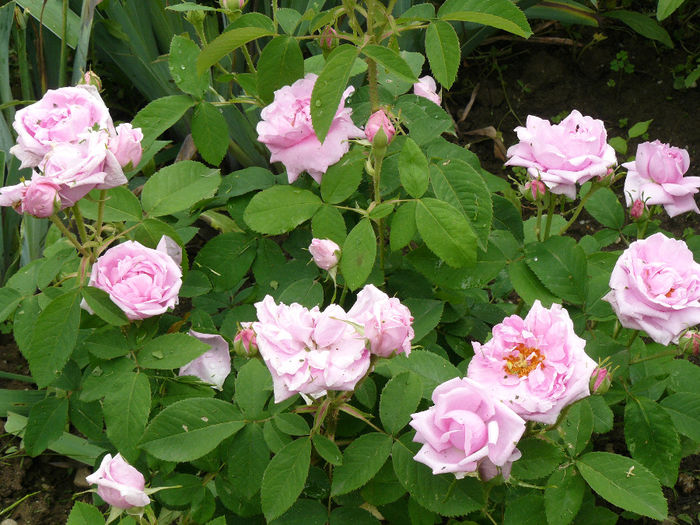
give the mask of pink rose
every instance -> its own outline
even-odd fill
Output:
[[[566,406],[589,395],[589,379],[597,364],[584,351],[585,341],[575,334],[573,324],[566,310],[556,303],[546,310],[537,299],[525,319],[513,314],[492,329],[493,338],[484,344],[473,342],[475,354],[469,364],[467,376],[483,385],[487,385],[495,397],[505,403],[524,419],[550,424],[555,422],[561,410]]]
[[[395,354],[404,354],[408,356],[411,350],[411,342],[414,336],[414,331],[412,327],[413,318],[409,309],[396,298],[391,298],[373,285],[368,284],[358,293],[356,302],[347,314],[350,318],[364,327],[364,335],[368,340],[371,353],[382,357],[390,357]]]
[[[132,169],[138,165],[142,156],[142,151],[141,142],[144,137],[140,128],[133,128],[131,124],[126,123],[118,125],[115,131],[116,135],[110,138],[109,145],[109,149],[114,155],[121,167],[125,167],[130,164]]]
[[[47,91],[41,100],[17,112],[13,126],[18,135],[17,144],[10,149],[11,153],[21,160],[21,168],[38,166],[44,156],[54,145],[62,143],[76,144],[82,139],[82,135],[92,130],[96,127],[111,132],[114,127],[108,110],[95,87],[91,85],[80,85],[73,87],[66,87]]]
[[[337,43],[337,31],[331,26],[326,26],[322,32],[319,38],[319,45],[323,50],[330,51]]]
[[[390,120],[386,115],[383,110],[380,109],[370,116],[365,127],[365,132],[367,139],[372,143],[376,134],[382,128],[387,139],[387,144],[391,142],[396,132],[394,127]]]
[[[128,509],[134,507],[142,507],[151,503],[148,495],[144,492],[145,484],[145,478],[140,472],[130,465],[118,454],[114,457],[107,453],[103,459],[97,471],[85,478],[88,483],[98,485],[97,493],[108,504],[121,509]]]
[[[581,184],[596,176],[603,176],[607,174],[608,168],[616,163],[615,150],[606,143],[607,135],[603,122],[583,115],[575,109],[559,124],[553,125],[548,121],[531,115],[527,117],[526,126],[514,128],[521,142],[508,148],[506,165],[526,167],[532,179],[541,180],[554,194],[563,194],[572,199],[576,198],[576,183]]]
[[[496,465],[487,457],[480,462],[479,461],[478,469],[479,475],[482,481],[488,481],[501,474],[504,480],[509,479],[513,462],[521,458],[523,454],[516,448],[506,463],[500,467]]]
[[[58,184],[49,178],[35,174],[27,188],[22,203],[22,211],[31,215],[44,218],[49,217],[54,213],[56,207],[61,208],[61,200],[58,193],[60,188]]]
[[[311,243],[309,246],[309,251],[313,257],[314,262],[320,269],[327,270],[336,267],[339,261],[340,247],[333,241],[329,239],[321,239],[313,238]]]
[[[317,75],[310,73],[290,86],[283,87],[275,92],[274,101],[262,110],[261,120],[257,125],[258,140],[266,145],[272,154],[270,160],[282,162],[285,166],[290,184],[296,180],[302,171],[306,171],[320,184],[322,176],[330,166],[338,162],[349,149],[349,138],[364,138],[364,133],[353,124],[351,117],[352,110],[345,107],[345,100],[355,89],[349,86],[344,93],[333,121],[324,142],[320,143],[313,130],[310,112],[310,101]]]
[[[476,471],[482,461],[490,461],[493,466],[503,467],[517,456],[516,445],[525,430],[525,421],[503,403],[493,397],[489,388],[468,378],[454,378],[438,386],[432,394],[433,406],[427,410],[413,414],[410,425],[416,430],[414,441],[424,444],[413,459],[429,466],[434,474],[454,473],[457,478],[462,478],[468,473]]]
[[[155,249],[148,248],[135,241],[128,241],[108,249],[93,265],[88,285],[102,289],[109,294],[112,301],[121,308],[130,320],[144,319],[163,313],[177,304],[179,291],[182,283],[182,272],[180,266],[180,250],[176,243],[164,235]],[[84,300],[81,307],[92,313]]]
[[[685,329],[700,323],[700,265],[694,261],[692,253],[683,241],[671,239],[659,232],[646,239],[635,241],[624,251],[616,263],[610,278],[610,292],[602,298],[610,303],[623,327],[632,329],[643,330],[656,342],[667,346],[671,342],[678,343],[679,337]]]
[[[638,146],[635,160],[622,165],[629,170],[625,180],[624,190],[627,206],[641,199],[648,205],[662,205],[671,218],[688,211],[700,212],[694,200],[694,194],[698,193],[700,186],[700,177],[683,177],[690,165],[689,156],[687,150],[669,146],[657,140],[653,142],[644,142]]]
[[[258,353],[258,348],[254,330],[252,328],[252,322],[244,322],[240,324],[242,328],[235,336],[233,342],[234,350],[238,355],[245,356],[252,356]]]
[[[645,209],[645,203],[640,199],[636,199],[632,204],[630,208],[629,214],[633,219],[637,219],[641,218],[644,213]]]
[[[601,395],[607,392],[611,384],[611,375],[608,370],[604,367],[599,367],[596,368],[591,376],[589,383],[589,386],[592,393]]]
[[[179,376],[195,376],[207,383],[220,390],[223,388],[224,382],[231,371],[231,362],[229,350],[229,346],[225,339],[219,335],[202,333],[190,330],[189,335],[210,346],[210,350],[201,355],[186,365],[180,368],[179,372]]]
[[[268,295],[260,302],[256,303],[258,321],[251,326],[255,332],[259,351],[272,375],[275,402],[279,403],[297,393],[314,397],[324,396],[327,390],[352,391],[356,384],[366,373],[370,364],[370,357],[362,338],[355,330],[346,313],[339,305],[331,304],[322,312],[316,307],[310,310],[296,303],[289,305],[281,304],[277,305],[272,297]]]
[[[530,190],[533,200],[536,200],[538,196],[544,196],[546,192],[546,187],[542,181],[533,179],[527,182],[524,186],[525,190]]]
[[[428,99],[438,105],[441,105],[441,98],[437,91],[437,86],[435,80],[430,76],[419,77],[419,82],[413,85],[413,91],[415,95]]]
[[[99,76],[93,71],[89,70],[90,71],[85,72],[82,78],[78,84],[85,84],[94,86],[99,92],[102,88],[102,82]],[[97,2],[98,4],[102,1],[100,0]]]

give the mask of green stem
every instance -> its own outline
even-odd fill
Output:
[[[678,349],[669,350],[663,351],[653,355],[629,360],[629,365],[637,364],[640,363],[660,358],[670,356],[674,356],[678,354]]]
[[[73,66],[72,83],[74,85],[78,83],[86,67],[88,50],[92,28],[95,7],[98,0],[83,0],[80,23],[80,31],[77,45],[75,51]]]
[[[24,375],[16,374],[8,372],[0,371],[0,378],[9,380],[13,380],[30,383],[34,383],[33,378]]]
[[[79,208],[77,204],[71,207],[72,212],[75,219],[81,241],[83,244],[87,242],[88,239],[83,218]]]
[[[62,36],[61,41],[58,80],[59,86],[65,86],[67,78],[67,24],[68,4],[68,0],[63,0],[62,7]]]
[[[73,244],[83,257],[90,258],[90,255],[80,243],[72,232],[70,232],[60,219],[54,214],[48,218],[57,226],[57,227],[69,241]]]
[[[555,205],[557,200],[553,194],[549,191],[548,196],[549,200],[549,204],[546,223],[545,228],[543,240],[547,240],[549,238],[550,234]]]
[[[95,239],[98,243],[101,239],[101,233],[103,222],[105,202],[106,202],[106,190],[100,190],[99,197],[98,206],[97,219],[95,227]]]
[[[239,49],[241,49],[245,58],[248,67],[250,72],[252,73],[256,73],[256,69],[251,57],[251,56],[246,46],[246,44],[245,44]]]
[[[537,206],[536,225],[535,233],[538,241],[542,241],[541,234],[542,212],[543,208],[540,200],[537,200],[536,203]]]
[[[374,172],[375,170],[374,179],[374,197],[375,207],[381,203],[381,190],[380,186],[383,155],[382,155],[375,159]],[[379,246],[379,250],[380,270],[384,271],[385,256],[384,249],[385,244],[383,222],[381,218],[377,220],[377,226],[379,238],[378,242]]]
[[[369,91],[371,107],[371,112],[373,113],[379,109],[378,83],[377,82],[377,66],[375,61],[371,59],[367,58],[366,60],[368,67],[368,75]]]
[[[648,215],[644,220],[639,223],[637,223],[637,239],[644,239],[647,229],[649,222],[650,217]]]
[[[581,200],[579,204],[575,210],[571,218],[564,227],[560,230],[559,235],[563,235],[568,229],[576,220],[583,209],[585,204],[592,194],[598,190],[601,186],[594,184],[585,196]]]
[[[639,330],[634,330],[634,331],[627,344],[627,348],[629,349],[639,334]]]

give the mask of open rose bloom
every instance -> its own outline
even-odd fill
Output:
[[[548,121],[532,115],[527,116],[526,126],[514,128],[520,142],[508,149],[506,165],[526,167],[531,178],[543,181],[552,193],[563,194],[572,199],[576,198],[576,184],[582,184],[596,176],[603,176],[607,174],[608,168],[616,164],[615,150],[607,144],[607,133],[602,121],[584,115],[575,110],[558,124],[553,125]]]
[[[323,311],[316,307],[310,310],[296,303],[290,305],[278,304],[269,295],[256,304],[258,321],[252,324],[259,352],[263,358],[272,376],[274,388],[274,400],[278,403],[298,393],[315,398],[325,395],[327,390],[349,391],[354,389],[356,384],[367,372],[370,364],[370,353],[365,347],[365,341],[349,320],[348,315],[340,306],[332,304]]]
[[[687,150],[670,146],[657,140],[653,142],[644,142],[638,146],[635,161],[623,164],[628,171],[625,181],[624,190],[627,206],[634,206],[640,201],[647,205],[662,205],[670,217],[674,217],[682,213],[690,211],[700,213],[693,196],[700,190],[700,177],[683,177],[690,165],[689,156]]]
[[[435,474],[454,473],[457,478],[462,478],[468,473],[477,471],[480,465],[485,462],[482,476],[487,479],[496,475],[499,467],[510,468],[510,463],[521,456],[515,447],[525,429],[525,421],[506,405],[492,396],[489,387],[468,378],[455,378],[439,385],[432,394],[433,406],[427,410],[413,414],[410,425],[416,430],[414,441],[424,444],[413,459],[429,466]]]
[[[514,314],[493,328],[493,338],[484,344],[473,343],[475,354],[469,365],[467,376],[482,385],[486,385],[496,398],[502,401],[525,419],[550,424],[554,423],[564,407],[590,394],[589,380],[597,365],[584,351],[585,341],[574,333],[573,323],[565,309],[555,303],[549,310],[545,308],[536,300],[525,320]]]
[[[363,131],[355,126],[351,118],[352,109],[345,107],[345,100],[354,91],[353,87],[346,88],[331,126],[323,143],[318,140],[312,126],[310,107],[312,91],[318,76],[310,73],[290,86],[284,86],[275,92],[274,101],[262,110],[261,115],[262,120],[257,124],[258,141],[266,144],[271,153],[271,161],[283,163],[287,171],[288,179],[290,183],[296,180],[302,172],[306,171],[320,184],[323,175],[330,166],[338,162],[350,147],[349,139],[365,137]]]
[[[179,291],[182,284],[181,253],[179,246],[170,238],[163,236],[156,249],[146,247],[135,241],[128,241],[108,249],[93,265],[88,285],[102,289],[109,294],[111,299],[126,315],[131,320],[139,320],[161,314],[177,304]],[[84,300],[81,306],[88,311],[92,311]]]
[[[692,253],[683,241],[671,239],[659,232],[646,239],[635,241],[625,250],[616,263],[610,278],[610,291],[603,299],[610,303],[623,327],[645,331],[657,343],[667,345],[671,342],[678,343],[679,337],[686,329],[700,323],[700,265],[694,261]]]
[[[97,471],[85,478],[88,483],[97,485],[97,493],[108,504],[121,509],[128,509],[134,507],[142,507],[151,503],[148,495],[144,492],[145,484],[145,478],[140,472],[126,462],[119,453],[113,457],[108,453],[103,459]]]

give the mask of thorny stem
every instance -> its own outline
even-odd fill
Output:
[[[85,227],[84,221],[81,213],[77,204],[71,207],[76,223],[82,244],[87,242],[87,233]]]
[[[49,217],[49,218],[57,227],[63,234],[76,248],[80,252],[83,257],[90,258],[90,255],[80,243],[74,235],[67,228],[59,218],[55,214]]]
[[[571,218],[563,228],[559,231],[559,235],[563,235],[568,229],[576,220],[583,209],[585,204],[592,194],[598,190],[601,186],[594,183],[591,188],[585,196],[581,200],[579,204],[576,208]]]
[[[101,238],[101,232],[103,223],[104,209],[105,204],[106,200],[106,190],[100,190],[99,196],[97,216],[97,219],[95,227],[95,238],[98,242]]]

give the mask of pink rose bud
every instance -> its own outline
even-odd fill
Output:
[[[314,238],[309,247],[310,252],[316,265],[323,270],[330,270],[335,267],[336,267],[339,261],[340,248],[336,243],[329,239],[320,239]]]
[[[88,483],[97,485],[97,493],[105,502],[117,508],[126,509],[147,506],[151,501],[144,491],[145,485],[145,478],[140,472],[130,465],[118,453],[114,458],[108,453],[103,459],[97,471],[85,478]]]
[[[681,338],[679,344],[680,348],[683,352],[697,356],[700,354],[700,332],[696,331],[687,331]]]
[[[134,169],[139,163],[142,156],[142,151],[141,142],[144,137],[141,128],[133,128],[131,124],[127,123],[123,123],[116,127],[116,135],[110,138],[108,147],[122,167],[129,165]]]
[[[251,327],[252,323],[246,322],[241,324],[242,328],[234,337],[234,350],[237,355],[250,357],[255,355],[258,353],[258,349],[255,336],[255,333]]]
[[[247,0],[221,0],[220,3],[221,7],[228,10],[241,9],[247,4]]]
[[[90,85],[96,87],[98,91],[102,91],[102,83],[100,77],[95,73],[91,69],[90,71],[85,72],[79,84]]]
[[[194,376],[220,390],[223,388],[224,382],[231,371],[231,362],[229,350],[229,346],[225,339],[219,335],[202,333],[190,330],[189,335],[210,346],[210,350],[201,355],[186,365],[180,368],[178,376]]]
[[[55,210],[60,209],[61,201],[58,192],[61,187],[48,177],[38,176],[35,175],[28,186],[22,204],[22,211],[36,217],[46,218],[52,216]]]
[[[428,99],[438,105],[441,105],[441,98],[437,91],[437,86],[435,80],[430,76],[419,77],[419,82],[413,85],[413,91],[415,95]]]
[[[589,384],[592,393],[601,395],[607,392],[611,384],[611,376],[608,370],[604,367],[597,367],[591,376]]]
[[[542,181],[538,180],[530,180],[525,185],[525,190],[529,189],[532,196],[533,200],[536,200],[540,196],[544,196],[546,192],[546,186]]]
[[[135,241],[128,241],[110,248],[93,265],[88,285],[99,288],[108,293],[111,299],[126,315],[131,320],[138,320],[161,314],[177,304],[179,291],[182,284],[181,251],[178,245],[167,236],[163,236],[156,249],[146,247]],[[80,307],[92,313],[84,300]]]
[[[395,133],[395,129],[392,123],[383,110],[380,109],[370,116],[365,127],[365,132],[367,139],[371,142],[373,142],[375,136],[379,129],[382,129],[386,137],[386,144],[390,143]]]
[[[634,219],[639,219],[643,215],[645,210],[645,206],[644,202],[640,199],[636,199],[632,205],[630,209],[630,216]]]
[[[321,34],[319,38],[319,45],[323,50],[328,51],[334,48],[337,43],[337,31],[330,25],[325,27]]]

